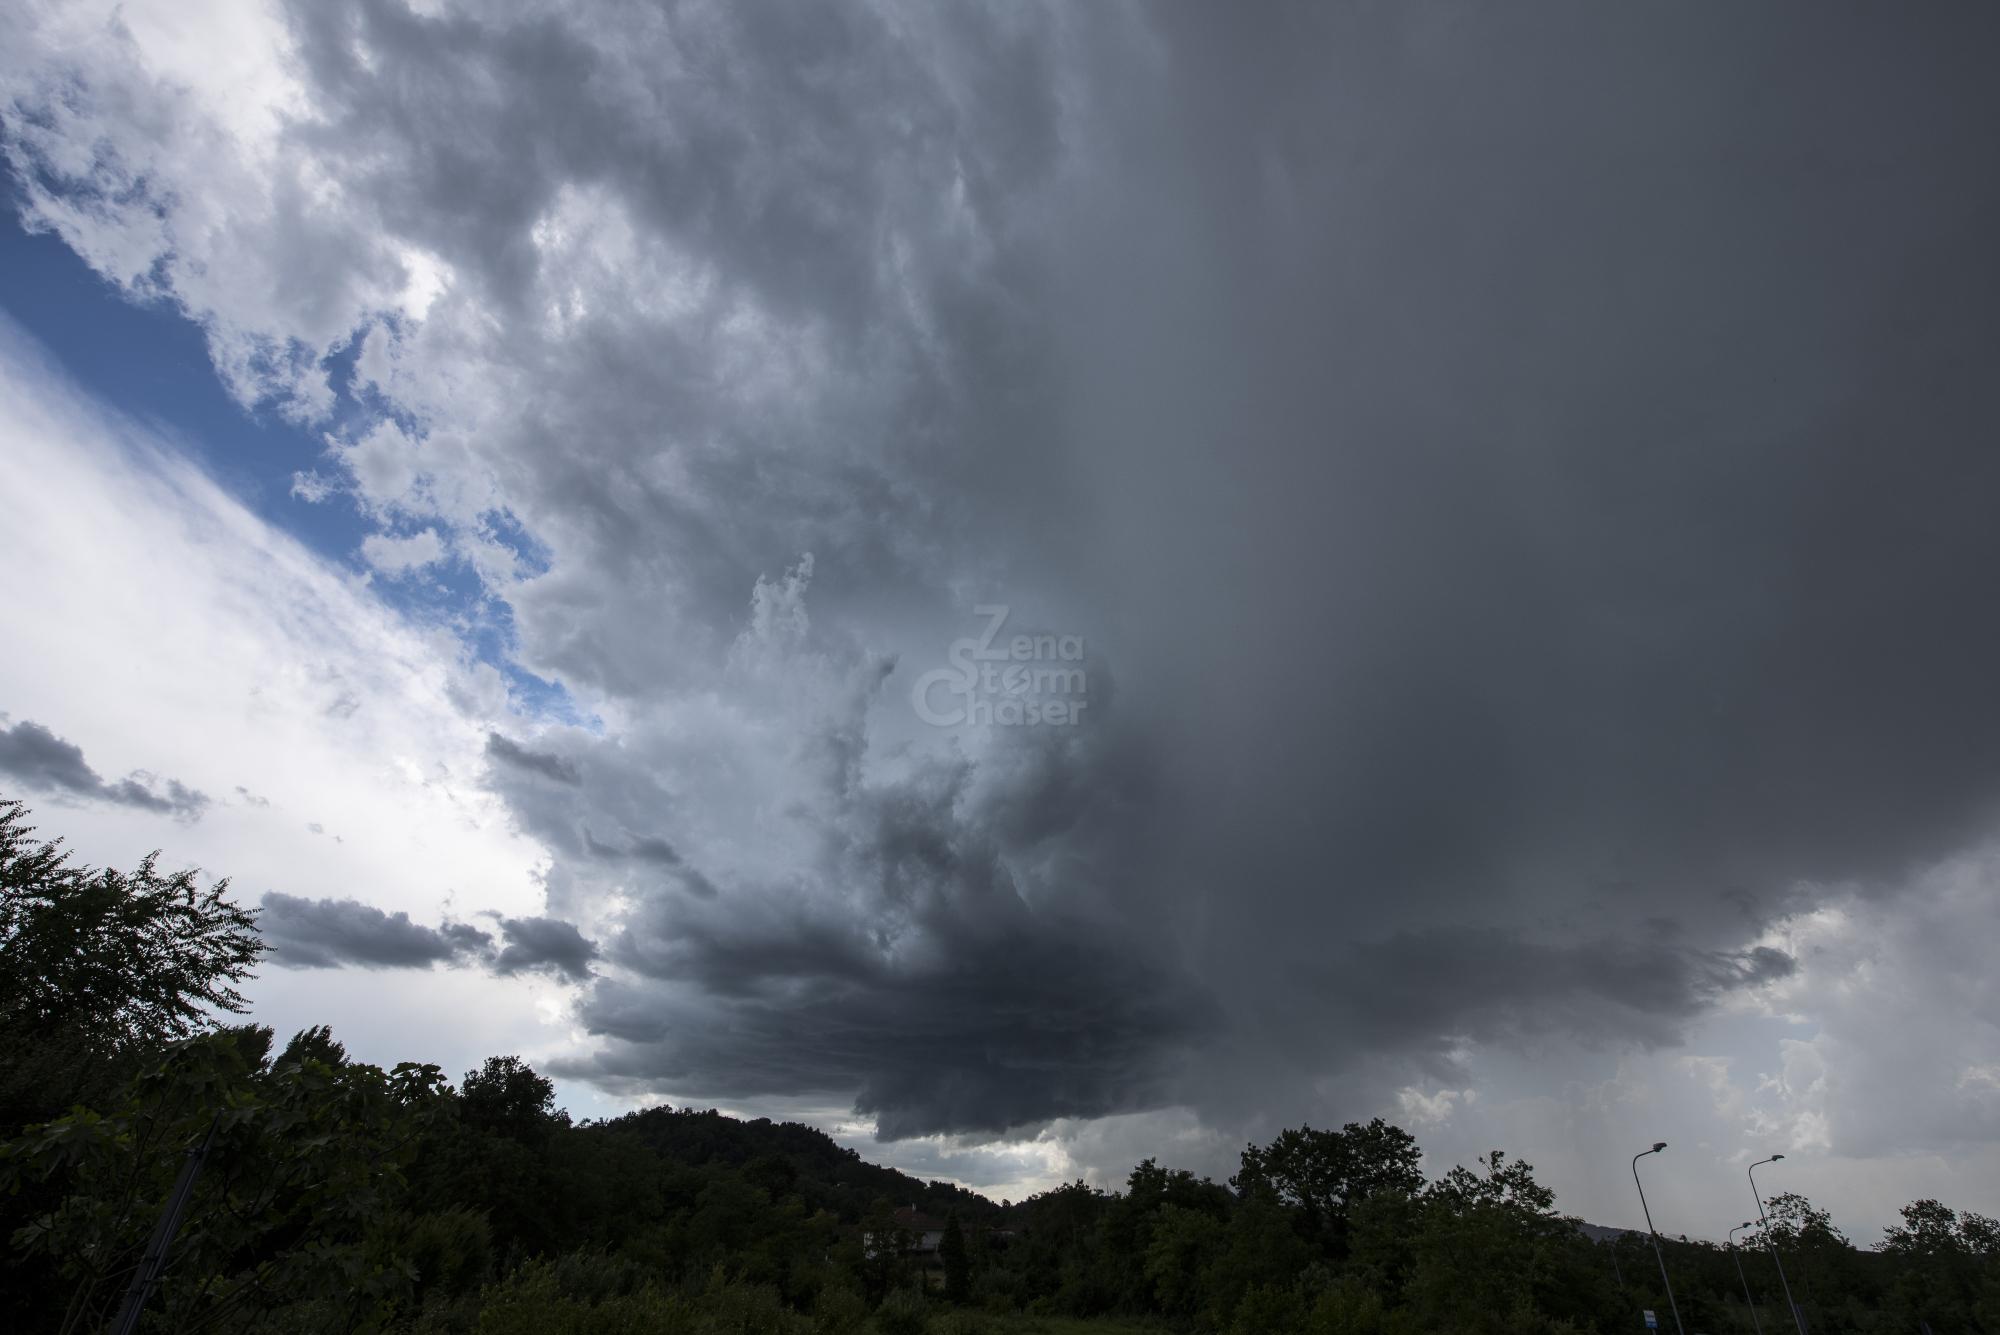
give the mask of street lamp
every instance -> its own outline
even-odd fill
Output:
[[[1753,1190],[1753,1197],[1757,1206],[1759,1222],[1764,1225],[1763,1233],[1781,1281],[1781,1286],[1787,1305],[1791,1312],[1799,1335],[1807,1335],[1803,1316],[1792,1298],[1775,1240],[1769,1228],[1761,1195],[1755,1185],[1753,1168],[1769,1163],[1780,1161],[1786,1156],[1775,1154],[1768,1158],[1749,1165],[1746,1173]]]
[[[1754,1335],[1761,1335],[1761,1324],[1757,1316],[1754,1302],[1742,1264],[1740,1253],[1734,1242],[1734,1234],[1739,1231],[1753,1227],[1756,1221],[1747,1221],[1729,1230],[1728,1245],[1736,1264],[1743,1287],[1748,1308],[1752,1319]]]
[[[1678,1335],[1685,1335],[1669,1279],[1659,1238],[1652,1222],[1637,1169],[1637,1163],[1640,1158],[1663,1151],[1667,1146],[1667,1142],[1656,1142],[1649,1150],[1640,1152],[1632,1158],[1632,1171],[1650,1234]]]

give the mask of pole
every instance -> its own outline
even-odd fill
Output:
[[[167,1255],[203,1167],[216,1131],[216,1123],[212,1121],[200,1144],[188,1148],[186,1159],[128,1289],[113,1328],[115,1335],[135,1335],[144,1305],[165,1266]]]
[[[1799,1335],[1807,1335],[1806,1327],[1802,1313],[1792,1298],[1782,1264],[1782,1260],[1768,1225],[1761,1196],[1755,1185],[1753,1168],[1783,1159],[1783,1155],[1775,1155],[1752,1164],[1746,1170],[1757,1206],[1759,1222],[1763,1227],[1763,1233],[1781,1281],[1781,1287]]]
[[[1649,1207],[1646,1202],[1637,1169],[1638,1159],[1658,1153],[1667,1147],[1665,1142],[1659,1142],[1647,1151],[1640,1152],[1632,1158],[1632,1171],[1650,1234],[1678,1335],[1686,1335],[1679,1315],[1659,1238],[1651,1220]]]
[[[1752,1227],[1755,1221],[1746,1222],[1728,1231],[1728,1244],[1739,1273],[1739,1278],[1744,1290],[1747,1306],[1752,1319],[1754,1335],[1761,1335],[1761,1324],[1757,1315],[1753,1297],[1743,1267],[1740,1253],[1734,1241],[1734,1234],[1742,1229]]]

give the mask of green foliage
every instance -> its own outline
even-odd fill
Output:
[[[1888,1229],[1880,1250],[1900,1262],[1892,1297],[1895,1312],[1907,1323],[1924,1322],[1939,1331],[1963,1328],[2000,1330],[2000,1221],[1970,1212],[1960,1213],[1931,1198],[1907,1204],[1900,1212],[1904,1223]]]
[[[466,1073],[459,1091],[461,1117],[467,1125],[526,1144],[544,1144],[556,1120],[553,1083],[535,1072],[517,1056],[489,1057],[480,1069]]]
[[[947,1300],[955,1305],[962,1305],[970,1299],[970,1262],[965,1236],[955,1210],[948,1217],[941,1241],[939,1254],[944,1273],[944,1287]]]
[[[875,1312],[875,1326],[879,1335],[927,1335],[930,1329],[930,1314],[928,1305],[921,1295],[908,1288],[892,1290],[882,1301]]]
[[[9,1189],[28,1181],[60,1184],[61,1204],[23,1225],[14,1241],[31,1255],[46,1255],[72,1290],[65,1327],[95,1330],[123,1297],[119,1281],[137,1262],[188,1154],[197,1154],[204,1164],[154,1305],[170,1323],[209,1324],[307,1302],[331,1306],[353,1321],[381,1321],[413,1295],[419,1282],[412,1241],[397,1211],[406,1166],[427,1122],[441,1111],[443,1082],[436,1068],[404,1065],[387,1074],[372,1066],[291,1059],[265,1066],[268,1032],[223,1031],[177,1043],[127,1088],[108,1115],[86,1110],[48,1123],[0,1149],[0,1170]]]
[[[1346,1254],[1350,1210],[1355,1204],[1379,1192],[1416,1193],[1423,1185],[1420,1150],[1410,1133],[1377,1118],[1366,1124],[1350,1123],[1338,1131],[1315,1130],[1309,1126],[1285,1130],[1266,1147],[1247,1146],[1241,1157],[1241,1169],[1231,1184],[1244,1194],[1261,1187],[1298,1211],[1301,1228],[1330,1257]]]
[[[117,1084],[134,1054],[195,1034],[217,1012],[242,1012],[245,1000],[235,986],[248,976],[262,949],[254,928],[254,914],[228,900],[226,879],[201,888],[190,870],[163,876],[152,853],[130,874],[74,866],[58,841],[37,843],[22,802],[0,799],[0,1135],[102,1095]]]

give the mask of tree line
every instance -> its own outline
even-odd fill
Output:
[[[324,1026],[278,1042],[264,1027],[231,1022],[261,951],[253,914],[189,874],[83,868],[34,833],[20,802],[0,802],[0,1220],[9,1244],[0,1282],[16,1330],[108,1330],[158,1256],[160,1215],[184,1198],[178,1229],[144,1301],[143,1331],[631,1332],[915,1335],[1045,1328],[1065,1319],[1236,1335],[1636,1331],[1643,1308],[1668,1316],[1649,1239],[1637,1233],[1593,1241],[1522,1162],[1498,1151],[1429,1179],[1415,1138],[1385,1121],[1293,1129],[1246,1149],[1226,1184],[1145,1160],[1116,1192],[1076,1182],[1013,1204],[869,1163],[811,1127],[666,1107],[577,1124],[555,1106],[552,1084],[515,1056],[494,1057],[453,1083],[434,1065],[359,1063]],[[1919,1200],[1873,1249],[1859,1250],[1804,1196],[1772,1200],[1770,1229],[1811,1332],[2000,1332],[2000,1224]],[[1672,1239],[1664,1247],[1688,1331],[1753,1331],[1746,1282],[1764,1332],[1792,1330],[1767,1252]],[[936,1249],[914,1248],[901,1207],[946,1221]]]

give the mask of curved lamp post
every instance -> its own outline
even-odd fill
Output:
[[[1741,1261],[1741,1257],[1733,1239],[1736,1232],[1755,1226],[1756,1221],[1747,1221],[1729,1230],[1728,1245],[1739,1273],[1739,1279],[1743,1286],[1747,1306],[1752,1319],[1754,1335],[1761,1335],[1761,1324],[1757,1316],[1754,1302]]]
[[[1772,1256],[1781,1281],[1781,1286],[1787,1305],[1791,1312],[1799,1335],[1807,1335],[1805,1324],[1797,1304],[1793,1301],[1777,1247],[1768,1225],[1761,1196],[1754,1183],[1754,1167],[1782,1160],[1785,1156],[1781,1154],[1774,1154],[1768,1158],[1749,1165],[1746,1171],[1757,1206],[1759,1223],[1764,1225],[1764,1237]]]
[[[1649,1150],[1640,1152],[1632,1158],[1632,1171],[1650,1234],[1678,1335],[1685,1335],[1671,1286],[1659,1238],[1652,1222],[1637,1169],[1638,1159],[1663,1151],[1667,1146],[1666,1142],[1656,1142]]]

